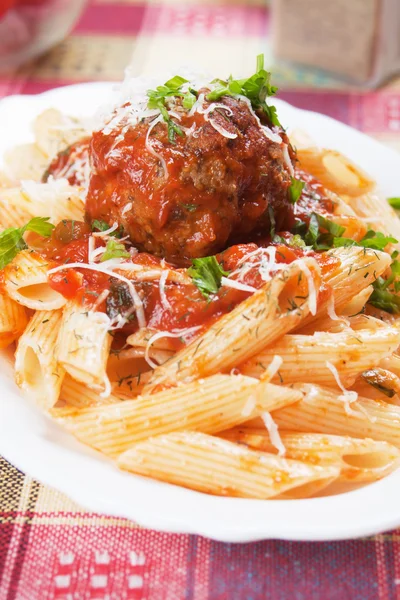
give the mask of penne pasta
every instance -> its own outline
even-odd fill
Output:
[[[324,283],[332,288],[333,302],[336,313],[340,314],[342,310],[354,296],[358,295],[361,291],[370,286],[381,274],[385,272],[390,265],[391,259],[390,255],[384,252],[357,247],[348,247],[344,248],[337,248],[326,253],[332,261],[338,260],[338,265],[334,268],[328,271],[323,277]],[[302,331],[309,331],[308,326],[311,322],[316,329],[320,321],[325,318],[329,308],[329,301],[328,299],[320,305],[317,315],[308,315],[301,325]]]
[[[389,234],[393,235],[396,239],[400,240],[400,221],[396,213],[386,200],[381,199],[379,196],[373,193],[361,193],[355,197],[350,198],[349,201],[355,213],[367,223],[370,229],[374,229]],[[394,244],[398,247],[400,245]]]
[[[38,405],[45,409],[49,409],[55,405],[58,399],[65,372],[57,359],[56,345],[62,317],[61,311],[36,311],[19,340],[15,357],[15,364],[16,382]]]
[[[41,181],[44,173],[48,165],[48,156],[43,153],[36,144],[30,143],[17,146],[7,150],[3,158],[6,170],[12,179],[17,181],[26,180]]]
[[[271,91],[260,54],[256,74],[245,80],[230,79],[226,89],[218,79],[201,85],[177,76],[158,86],[151,80],[122,86],[123,94],[92,134],[89,125],[49,108],[33,122],[34,141],[6,152],[0,184],[0,348],[6,348],[9,362],[16,342],[15,377],[20,388],[78,440],[116,462],[124,470],[208,493],[249,498],[293,499],[337,493],[386,476],[400,465],[400,255],[400,221],[388,203],[375,192],[376,182],[338,151],[317,148],[304,136],[297,151],[264,95]]]
[[[376,400],[361,397],[356,400],[348,392],[340,394],[333,390],[310,384],[297,384],[293,387],[303,393],[303,400],[293,405],[273,412],[273,418],[281,429],[295,430],[301,432],[328,433],[340,435],[347,435],[360,438],[367,437],[379,441],[385,441],[400,448],[399,428],[400,424],[400,407]]]
[[[37,147],[48,159],[52,159],[56,154],[83,137],[91,133],[81,120],[67,116],[55,109],[51,108],[40,114],[34,121],[33,126],[33,130]]]
[[[393,472],[400,464],[400,450],[393,445],[385,442],[368,439],[360,439],[343,436],[312,433],[301,433],[282,431],[280,435],[282,443],[285,448],[285,457],[287,458],[322,466],[332,465],[341,469],[338,481],[366,483],[378,480]],[[222,438],[257,450],[276,454],[277,450],[265,429],[238,427],[218,435]]]
[[[110,321],[106,314],[89,310],[71,301],[64,309],[58,340],[58,360],[65,370],[76,380],[85,383],[88,387],[99,390],[108,395],[111,390],[110,383],[106,371],[112,338],[108,332]]]
[[[49,268],[48,261],[43,258],[35,252],[31,250],[22,250],[4,270],[5,284],[5,289],[8,294],[13,300],[22,305],[34,310],[55,310],[60,308],[65,305],[66,299],[59,293],[51,287],[48,281],[47,272]]]
[[[121,401],[121,399],[118,395],[111,394],[105,398],[100,395],[100,393],[86,386],[85,384],[75,380],[70,375],[66,374],[62,386],[60,394],[60,401],[55,409],[53,409],[53,415],[56,415],[63,410],[65,406],[70,407],[74,407],[74,409],[80,409],[89,407],[100,406],[117,403]]]
[[[3,292],[4,293],[0,293],[0,349],[5,348],[17,339],[23,332],[27,326],[28,320],[25,308],[16,302]]]
[[[348,327],[343,331],[335,333],[329,332],[316,332],[312,335],[287,334],[278,340],[245,363],[240,369],[243,374],[253,377],[260,377],[275,355],[279,355],[282,359],[282,365],[272,381],[286,385],[300,381],[311,381],[320,385],[335,386],[336,382],[331,370],[327,367],[327,362],[334,365],[337,370],[344,385],[349,386],[353,384],[359,374],[365,370],[373,367],[380,360],[390,356],[398,346],[400,339],[400,333],[399,329],[381,324],[375,328],[369,325],[374,319],[363,318],[365,328],[354,331]]]
[[[287,388],[283,388],[242,376],[216,375],[148,396],[143,396],[133,400],[128,400],[109,406],[57,413],[58,421],[84,443],[95,448],[108,455],[117,456],[136,443],[153,436],[186,429],[200,431],[213,434],[241,423],[263,412],[298,401],[302,394]]]
[[[15,196],[19,194],[19,190],[15,188],[4,190],[5,191],[0,190],[0,225],[2,229],[5,229],[13,227],[23,227],[31,218],[31,214],[23,208],[11,201]]]
[[[319,286],[319,267],[313,259],[304,259],[304,261],[296,261],[280,272],[262,288],[221,319],[204,334],[178,353],[165,364],[155,370],[148,389],[178,381],[185,381],[229,369],[249,358],[264,347],[300,323],[310,310],[310,298],[313,293],[315,302],[316,290]],[[304,264],[310,275],[306,278],[303,272]]]
[[[330,190],[339,195],[344,194],[353,197],[369,192],[375,188],[375,182],[364,172],[349,159],[338,151],[332,150],[313,148],[301,148],[298,153],[301,168],[311,174]]]
[[[298,461],[283,459],[270,454],[258,452],[203,433],[183,431],[159,436],[140,443],[124,453],[118,459],[118,466],[123,469],[170,483],[216,495],[263,499],[280,496],[290,497],[291,491],[299,493],[304,497],[324,487],[336,479],[340,470],[334,466],[317,466]]]

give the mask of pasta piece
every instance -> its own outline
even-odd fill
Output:
[[[121,401],[121,398],[113,394],[110,395],[106,398],[102,397],[97,391],[89,388],[84,384],[75,380],[70,375],[66,374],[61,390],[60,399],[65,405],[79,409],[95,406],[114,404]],[[59,411],[57,407],[52,412],[53,415],[57,415]]]
[[[68,373],[76,380],[85,383],[88,387],[103,391],[106,395],[111,391],[109,379],[106,372],[107,362],[111,346],[112,338],[108,332],[110,324],[110,319],[105,313],[92,311],[71,301],[65,306],[58,342],[58,359]]]
[[[344,248],[337,248],[327,252],[327,256],[333,261],[338,260],[338,265],[323,275],[323,282],[332,288],[333,296],[333,303],[337,314],[340,314],[342,308],[346,306],[351,299],[375,281],[377,277],[384,273],[391,263],[391,256],[385,252],[367,249],[360,247],[346,247]],[[309,326],[311,322],[315,328],[321,330],[319,323],[323,320],[327,313],[329,308],[329,304],[332,300],[329,298],[319,306],[317,315],[308,315],[301,325],[302,332],[310,332]]]
[[[290,498],[290,490],[301,492],[302,498],[315,491],[315,482],[325,486],[332,482],[339,474],[339,468],[332,466],[316,466],[297,461],[283,459],[270,454],[257,452],[230,442],[201,433],[184,431],[171,433],[152,438],[135,446],[121,455],[118,460],[118,466],[123,469],[163,481],[203,492],[218,495],[262,499],[285,495]]]
[[[127,339],[127,343],[136,348],[146,348],[151,341],[151,345],[149,348],[149,352],[156,350],[161,350],[173,352],[175,349],[173,338],[165,336],[156,338],[152,341],[153,336],[154,336],[158,333],[157,330],[152,329],[145,327],[140,329],[135,333],[130,335]]]
[[[149,381],[151,374],[149,366],[144,357],[145,353],[145,348],[129,348],[116,352],[112,351],[109,357],[107,367],[107,372],[113,392],[117,395],[127,398],[131,398],[135,397],[141,393],[145,384]],[[171,353],[161,350],[154,350],[149,353],[153,360],[161,364],[171,356]]]
[[[300,162],[301,168],[311,174],[330,190],[339,195],[344,194],[353,197],[369,192],[375,188],[375,182],[364,172],[349,159],[338,151],[325,149],[321,150],[317,148],[305,148],[298,151],[297,157]]]
[[[307,381],[329,386],[335,386],[335,380],[326,363],[332,363],[336,368],[344,385],[348,386],[353,384],[359,374],[365,370],[373,367],[378,361],[391,355],[395,350],[399,343],[400,334],[397,328],[383,325],[379,322],[379,327],[373,329],[374,319],[363,318],[364,328],[355,332],[349,328],[338,333],[322,332],[317,332],[312,335],[288,334],[278,340],[245,363],[240,369],[243,374],[254,377],[260,377],[275,355],[279,355],[283,361],[278,373],[273,380],[277,383],[288,384],[300,381]]]
[[[14,194],[19,194],[19,190],[15,188],[4,190],[5,191],[0,190],[0,229],[2,230],[7,228],[24,226],[32,217],[32,215],[21,207],[6,200]]]
[[[41,181],[41,180],[49,161],[47,156],[40,150],[36,144],[31,143],[16,146],[6,151],[3,158],[5,166],[9,175],[16,181],[25,180]]]
[[[5,292],[0,294],[0,348],[2,349],[7,347],[21,335],[25,329],[28,322],[25,308],[10,298]]]
[[[22,250],[4,270],[5,284],[5,288],[10,297],[20,304],[34,310],[55,310],[61,308],[66,303],[66,299],[59,293],[53,289],[48,282],[47,273],[49,266],[48,262],[36,253],[30,250]]]
[[[15,357],[15,374],[17,383],[37,404],[46,409],[53,407],[58,399],[65,372],[56,357],[56,344],[62,316],[62,311],[37,311],[30,321],[25,331],[19,339]]]
[[[350,317],[356,315],[362,311],[368,301],[369,298],[373,291],[373,286],[369,285],[352,298],[346,303],[339,312],[341,316],[348,316]]]
[[[242,376],[216,375],[211,377],[184,385],[149,396],[143,396],[133,400],[127,400],[108,407],[90,408],[75,412],[58,413],[58,420],[81,441],[109,455],[115,456],[125,451],[134,444],[152,436],[187,429],[211,433],[215,433],[241,423],[253,416],[299,400],[302,395],[298,392]]]
[[[314,433],[300,433],[284,431],[280,433],[282,442],[286,450],[284,457],[322,466],[332,465],[340,468],[339,481],[360,482],[372,482],[387,476],[400,465],[400,450],[394,446],[385,442],[368,439],[360,439],[342,436],[318,434]],[[265,429],[249,428],[245,429],[238,427],[218,435],[224,439],[251,447],[259,451],[276,453],[277,451]]]
[[[180,351],[164,365],[160,366],[155,370],[147,391],[159,385],[168,385],[177,381],[186,381],[221,371],[227,370],[244,361],[300,323],[309,311],[311,302],[316,303],[316,291],[320,286],[319,268],[314,259],[307,259],[294,262],[276,275],[259,290],[219,320],[199,338]],[[309,278],[304,276],[304,266],[309,272]]]
[[[346,394],[339,394],[333,390],[309,384],[296,384],[294,388],[303,392],[303,400],[295,404],[273,412],[273,418],[280,428],[303,432],[326,433],[363,438],[368,437],[378,441],[385,441],[400,448],[400,407],[383,402],[362,397],[355,401],[349,400]]]
[[[33,216],[49,217],[52,224],[57,224],[63,219],[80,220],[84,220],[84,201],[81,195],[81,189],[75,186],[71,186],[66,179],[58,179],[44,183],[39,183],[32,181],[23,181],[22,183],[19,197],[15,196],[16,205],[21,207]]]
[[[368,193],[350,198],[349,202],[357,215],[364,219],[370,229],[374,229],[385,233],[390,234],[400,241],[400,220],[394,210],[386,200],[373,193]],[[396,247],[400,247],[400,244],[395,244]]]
[[[51,159],[59,152],[80,139],[87,136],[91,133],[83,122],[76,118],[69,117],[54,109],[48,109],[39,115],[32,124],[37,146],[44,155]]]

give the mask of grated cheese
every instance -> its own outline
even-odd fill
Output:
[[[115,272],[109,268],[110,264],[108,263],[115,263],[116,259],[111,259],[113,260],[103,262],[103,265],[82,263],[77,262],[65,264],[51,269],[48,271],[48,275],[64,270],[71,269],[78,269],[78,268],[90,270],[108,275],[126,283],[130,292],[137,315],[139,327],[142,328],[146,326],[146,320],[144,312],[143,304],[132,282],[121,274]],[[117,266],[121,263],[117,263]]]
[[[259,291],[255,287],[245,284],[242,283],[236,280],[225,277],[221,277],[221,285],[227,287],[234,289],[240,290],[241,291],[253,293],[257,291]]]
[[[166,281],[168,277],[170,270],[166,270],[162,272],[162,273],[159,280],[159,286],[161,303],[164,309],[168,310],[172,310],[171,304],[169,302],[166,295],[165,288]]]
[[[260,415],[268,431],[270,438],[272,444],[278,451],[279,456],[284,456],[286,452],[286,449],[279,434],[278,426],[277,425],[269,412],[265,412]]]
[[[335,311],[334,298],[333,294],[331,294],[328,301],[327,306],[327,313],[329,317],[332,321],[341,321],[345,323],[346,325],[350,326],[350,321],[344,316],[338,316]]]
[[[170,332],[166,331],[160,331],[151,336],[146,345],[145,353],[144,358],[151,368],[155,369],[158,365],[152,361],[149,355],[149,352],[152,344],[159,339],[164,338],[162,337],[177,338],[181,337],[184,339],[193,333],[197,332],[202,326],[196,326],[178,330],[175,329]]]
[[[345,388],[342,383],[337,369],[330,361],[326,361],[326,366],[332,374],[339,388],[342,390],[343,394],[338,397],[344,402],[346,414],[355,416],[359,416],[359,414],[351,408],[351,403],[356,402],[358,398],[358,393],[354,391],[350,391]]]
[[[297,263],[298,265],[305,275],[307,279],[308,288],[309,304],[310,313],[313,315],[316,315],[317,309],[317,294],[314,279],[310,270],[306,263],[305,264],[304,259],[297,259]]]
[[[254,396],[249,396],[249,397],[246,401],[241,412],[242,417],[247,417],[251,416],[253,412],[256,407],[256,400]]]
[[[164,176],[167,180],[169,176],[167,165],[165,160],[159,153],[155,151],[150,142],[149,135],[150,137],[151,132],[155,126],[159,123],[164,121],[164,120],[161,114],[154,119],[147,130],[145,142],[145,146],[149,153],[158,159],[161,163],[164,170]]]

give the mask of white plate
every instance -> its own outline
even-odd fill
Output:
[[[328,497],[291,501],[265,501],[214,497],[120,472],[106,459],[77,442],[21,396],[12,380],[12,370],[4,359],[0,379],[0,453],[18,468],[47,485],[57,488],[89,510],[132,519],[143,526],[171,532],[196,533],[223,541],[244,542],[270,538],[297,540],[328,540],[349,538],[383,531],[400,525],[400,470],[381,481],[345,494]],[[277,102],[280,119],[286,126],[304,129],[321,145],[341,150],[372,175],[385,195],[400,195],[400,155],[358,132],[323,115],[296,109],[283,102]],[[89,116],[99,104],[103,104],[111,89],[110,84],[84,84],[59,89],[37,96],[16,96],[0,101],[0,158],[6,148],[31,139],[30,124],[35,115],[49,107],[56,107],[69,114]]]

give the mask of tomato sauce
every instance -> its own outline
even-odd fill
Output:
[[[168,268],[169,274],[163,290],[161,290],[159,276],[147,281],[131,279],[142,301],[148,328],[158,331],[177,331],[197,327],[192,337],[198,334],[251,295],[253,291],[236,289],[222,285],[216,294],[205,297],[189,277],[186,269],[178,268],[151,254],[143,252],[131,255],[132,266],[137,265],[160,272]],[[96,310],[107,312],[111,318],[117,313],[122,315],[132,307],[132,300],[125,284],[111,273],[100,273],[77,265],[69,269],[68,265],[78,263],[89,263],[89,242],[92,232],[85,222],[63,221],[53,231],[52,236],[46,240],[33,234],[29,244],[50,262],[51,268],[65,264],[66,268],[49,275],[50,286],[69,300],[74,299],[89,308],[96,304]],[[260,272],[262,248],[255,243],[233,245],[215,257],[223,270],[230,274],[231,280],[258,290],[266,283]],[[288,264],[307,255],[317,260],[324,274],[337,267],[340,261],[325,253],[316,253],[278,243],[268,245],[275,250],[275,262]],[[134,332],[139,328],[134,312],[132,317],[122,330],[127,335]],[[191,338],[185,335],[185,342],[179,338],[172,338],[171,343],[178,349]],[[319,291],[319,302],[328,297],[330,290],[324,285]],[[106,245],[103,237],[93,237],[95,249]],[[103,291],[108,291],[108,296],[100,304],[98,300]],[[270,275],[275,274],[272,268]]]

